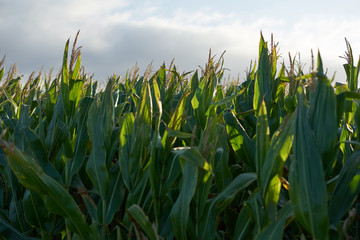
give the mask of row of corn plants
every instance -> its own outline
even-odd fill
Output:
[[[179,74],[175,66],[162,66],[156,73],[139,76],[136,70],[128,72],[123,79],[115,75],[109,78],[104,89],[98,89],[97,83],[86,75],[81,64],[81,51],[76,46],[76,38],[70,53],[68,40],[65,47],[61,72],[53,79],[45,74],[32,75],[24,85],[12,67],[6,76],[2,61],[0,65],[0,239],[262,239],[347,239],[360,237],[360,203],[358,197],[360,189],[360,133],[359,93],[357,87],[360,64],[355,65],[351,48],[348,43],[344,66],[348,84],[335,83],[327,78],[319,52],[317,56],[317,64],[310,73],[304,73],[302,65],[290,56],[290,67],[278,63],[277,45],[266,43],[261,35],[257,65],[251,68],[242,84],[235,83],[223,85],[223,57],[217,61],[211,56],[203,69],[190,73]]]

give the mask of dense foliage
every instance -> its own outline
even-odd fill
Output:
[[[317,66],[305,75],[301,64],[291,57],[288,69],[283,63],[279,71],[277,45],[266,43],[261,35],[257,67],[250,68],[245,82],[222,85],[223,74],[222,57],[217,61],[210,55],[205,68],[193,73],[179,74],[174,66],[163,66],[153,75],[147,73],[140,78],[135,69],[123,78],[115,76],[109,79],[104,89],[97,89],[97,83],[88,78],[81,67],[81,53],[74,43],[71,55],[68,59],[69,40],[66,44],[61,74],[54,79],[45,75],[31,76],[25,85],[21,85],[21,79],[11,69],[5,78],[4,67],[0,68],[1,87],[0,92],[0,239],[256,239],[334,239],[359,238],[360,144],[359,127],[360,123],[358,83],[359,64],[354,65],[351,47],[347,44],[345,71],[347,75],[347,84],[334,84],[326,77],[320,55],[317,56]]]

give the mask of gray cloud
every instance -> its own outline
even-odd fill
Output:
[[[193,10],[188,8],[175,8],[172,3],[168,8],[164,7],[165,1],[152,1],[136,2],[111,0],[107,1],[84,0],[72,1],[68,0],[50,1],[43,0],[31,1],[14,1],[0,0],[0,56],[7,54],[6,66],[17,62],[21,73],[26,74],[39,70],[43,66],[46,71],[54,66],[56,71],[61,66],[64,44],[69,36],[73,40],[77,30],[81,30],[77,45],[82,45],[82,60],[88,72],[95,73],[95,79],[104,80],[114,73],[123,74],[137,62],[143,72],[151,61],[155,70],[165,61],[168,65],[174,57],[180,71],[189,71],[197,69],[198,65],[204,65],[207,59],[209,49],[219,56],[226,49],[225,66],[231,70],[230,75],[236,77],[240,73],[242,79],[245,75],[244,71],[257,56],[260,29],[268,40],[272,32],[280,44],[282,55],[287,62],[287,52],[301,52],[304,61],[310,63],[310,50],[320,48],[325,66],[329,68],[329,74],[337,70],[340,81],[345,78],[341,66],[343,61],[337,57],[343,54],[345,47],[343,37],[348,37],[355,51],[360,48],[360,44],[354,41],[360,37],[360,33],[353,31],[360,23],[359,18],[327,17],[317,15],[288,18],[267,14],[264,10],[245,13],[245,10],[231,11],[231,6],[217,10],[216,7],[207,6],[203,8],[199,6]]]

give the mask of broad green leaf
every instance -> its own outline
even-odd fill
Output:
[[[201,239],[215,239],[215,237],[217,226],[217,218],[224,209],[232,202],[236,195],[236,194],[245,189],[252,183],[256,180],[256,173],[244,173],[237,176],[221,193],[214,198],[209,201],[209,208],[206,215],[205,219],[201,221],[201,229],[203,230]]]
[[[272,97],[272,78],[271,74],[272,70],[271,69],[272,67],[269,59],[268,52],[267,44],[264,40],[263,36],[261,35],[259,47],[259,63],[256,75],[254,91],[254,95],[253,108],[258,110],[264,99],[267,110],[269,111],[270,106]]]
[[[73,176],[78,173],[78,172],[84,163],[85,158],[89,143],[89,136],[87,132],[87,124],[86,124],[90,107],[94,99],[85,96],[79,104],[79,107],[75,115],[76,119],[76,139],[74,149],[74,156],[70,163],[68,174],[68,181],[65,183],[68,184],[72,181]]]
[[[42,231],[48,231],[50,230],[48,226],[50,225],[51,219],[50,219],[48,210],[45,207],[43,202],[38,194],[29,190],[26,190],[23,200],[24,214],[29,224],[33,226],[35,226]]]
[[[255,144],[251,140],[243,127],[232,112],[225,112],[224,115],[224,119],[226,124],[226,128],[228,135],[230,143],[234,151],[240,158],[243,161],[249,166],[251,171],[256,171],[255,154]]]
[[[63,60],[62,71],[61,80],[60,91],[61,99],[62,97],[63,106],[66,116],[69,116],[70,114],[71,108],[69,98],[69,83],[68,62],[67,64],[68,59],[68,55],[69,39],[68,39],[65,45]]]
[[[216,186],[219,192],[224,190],[224,189],[227,185],[231,183],[232,179],[232,176],[229,165],[229,149],[226,130],[223,126],[219,132],[219,147],[216,151],[215,156],[215,169],[214,173],[215,177],[214,178]]]
[[[86,165],[86,171],[89,177],[96,188],[99,192],[99,194],[104,201],[106,198],[108,191],[109,180],[108,173],[106,166],[106,154],[100,121],[99,110],[97,106],[97,101],[95,100],[90,107],[88,116],[87,125],[88,132],[92,143],[92,150],[90,156]]]
[[[173,227],[174,234],[177,240],[178,239],[184,240],[188,239],[186,232],[188,221],[189,214],[190,210],[190,203],[195,193],[197,182],[197,177],[198,173],[197,166],[192,163],[184,160],[182,168],[183,175],[180,193],[170,213],[170,215]]]
[[[112,145],[111,138],[111,134],[112,134],[115,117],[114,114],[115,113],[113,99],[112,92],[113,84],[113,80],[114,79],[110,78],[106,86],[106,88],[103,96],[101,100],[100,107],[97,112],[98,115],[100,115],[99,122],[100,120],[99,125],[101,129],[101,133],[103,137],[105,149],[106,149],[108,153]]]
[[[48,157],[46,153],[45,147],[44,147],[39,139],[31,129],[27,127],[26,127],[21,130],[22,134],[26,141],[28,146],[29,146],[33,156],[42,168],[46,174],[58,181],[61,181],[61,177],[60,175],[54,167],[48,160]]]
[[[174,153],[185,160],[190,162],[199,167],[200,168],[204,169],[206,171],[211,172],[212,170],[210,165],[202,155],[198,148],[192,147],[179,147],[173,149],[173,153]]]
[[[153,135],[152,142],[150,147],[151,157],[149,169],[150,172],[149,177],[151,187],[155,218],[156,230],[158,230],[158,224],[160,212],[160,202],[159,204],[160,197],[160,193],[162,186],[162,176],[164,165],[161,160],[165,157],[161,155],[163,146],[161,143],[160,133],[160,126],[162,115],[162,106],[160,90],[156,79],[153,82],[153,87],[154,99],[158,108],[158,115],[156,119],[156,127],[155,131]],[[162,78],[165,78],[164,74]],[[162,73],[165,74],[165,71]],[[161,79],[158,80],[161,81]]]
[[[135,204],[139,205],[142,201],[143,195],[144,197],[145,190],[148,184],[149,180],[149,173],[148,168],[142,172],[137,181],[131,189],[129,189],[129,193],[127,199],[125,207],[127,208],[134,204]],[[148,193],[147,191],[146,194]]]
[[[319,78],[317,86],[314,94],[312,97],[309,111],[310,117],[310,124],[314,133],[316,143],[322,159],[324,170],[328,175],[331,171],[335,160],[337,155],[336,142],[337,144],[337,124],[336,120],[337,116],[336,111],[336,98],[333,87],[330,85],[330,81],[323,78]]]
[[[277,203],[278,203],[281,186],[281,179],[284,165],[292,148],[294,132],[294,115],[287,121],[285,121],[282,125],[273,135],[270,145],[269,149],[266,155],[265,162],[262,168],[262,173],[260,176],[260,180],[262,188],[260,189],[263,197],[265,200],[265,206],[270,218],[273,220],[277,211]]]
[[[357,151],[346,161],[342,169],[341,169],[339,178],[338,178],[336,186],[331,198],[329,206],[329,212],[330,224],[336,226],[337,224],[350,209],[355,200],[357,199],[360,191],[360,173],[359,169],[360,163],[360,151]]]
[[[271,239],[272,240],[279,240],[283,239],[283,234],[286,220],[294,215],[293,211],[290,203],[289,202],[281,209],[279,214],[280,216],[277,220],[273,222],[268,226],[259,234],[257,235],[255,239],[258,240],[264,239],[265,240]]]
[[[322,165],[321,156],[314,140],[307,116],[307,110],[304,101],[304,95],[303,90],[300,86],[298,89],[298,105],[296,113],[294,140],[293,146],[294,154],[294,158],[291,164],[289,177],[290,189],[289,193],[296,218],[307,231],[311,234],[314,239],[328,239],[329,225],[327,202],[327,195],[325,181],[325,177]]]
[[[74,80],[71,86],[70,85],[69,98],[70,102],[72,106],[72,114],[74,113],[77,108],[80,101],[82,97],[82,89],[84,84],[84,80],[80,79],[76,79],[78,80]]]
[[[324,74],[323,65],[320,53],[320,51],[318,51],[317,60],[317,74],[322,75]]]
[[[0,140],[0,147],[3,149],[7,156],[9,164],[17,177],[25,187],[36,192],[41,196],[44,203],[48,210],[65,217],[69,222],[69,227],[75,232],[80,235],[82,239],[86,239],[90,237],[96,240],[96,235],[91,231],[75,201],[71,196],[64,188],[64,187],[52,178],[45,174],[45,173],[37,162],[31,157],[27,156],[10,143]]]
[[[236,221],[235,232],[234,230],[234,235],[233,239],[239,240],[248,239],[250,238],[248,236],[251,230],[252,224],[253,226],[251,214],[251,210],[247,204],[245,203],[242,207],[241,211],[240,212]]]
[[[191,133],[182,132],[178,130],[171,130],[169,131],[168,132],[168,137],[186,138],[191,138],[193,134]]]
[[[79,50],[79,53],[77,57],[75,66],[71,73],[71,79],[74,80],[78,80],[80,76],[81,59],[81,53]]]
[[[10,221],[4,213],[3,211],[0,211],[0,221],[1,225],[0,226],[4,226],[7,228],[6,230],[10,229],[13,234],[8,234],[9,236],[8,236],[1,234],[1,238],[2,237],[9,237],[10,240],[10,237],[18,239],[29,240],[29,238],[27,237],[19,231],[16,227],[12,225]],[[1,233],[1,230],[0,232]]]
[[[133,130],[134,122],[134,114],[130,113],[120,118],[119,126],[120,128],[120,136],[119,157],[119,161],[120,169],[125,186],[129,189],[131,188],[130,178],[129,171],[129,166],[128,160],[130,156],[131,147],[133,143],[131,142],[131,138]]]
[[[259,107],[257,116],[256,135],[256,167],[258,186],[259,188],[263,188],[262,183],[260,180],[262,174],[263,167],[267,153],[270,143],[270,130],[269,128],[267,115],[266,106],[264,101],[263,100],[261,104]]]
[[[152,108],[153,110],[151,93],[149,83],[147,80],[143,85],[141,93],[141,99],[140,103],[137,107],[135,117],[134,125],[132,135],[131,151],[129,153],[130,156],[128,160],[128,168],[130,179],[131,184],[135,184],[142,173],[141,172],[148,163],[149,157],[149,146],[151,141],[152,127]]]
[[[155,240],[159,239],[159,238],[148,217],[144,212],[138,205],[134,204],[127,209],[127,212],[130,218],[134,223],[138,230],[138,232],[141,228],[151,240]]]
[[[19,116],[19,111],[20,113],[19,108],[20,108],[13,98],[10,95],[5,89],[6,88],[2,88],[3,92],[5,95],[7,99],[12,105],[15,111],[15,115],[17,119]]]
[[[105,220],[107,225],[109,225],[113,219],[115,215],[121,206],[123,200],[124,194],[124,188],[122,182],[121,172],[119,169],[119,165],[117,164],[112,168],[110,169],[109,174],[109,190],[108,195],[106,201],[106,211]]]
[[[258,234],[262,231],[261,230],[268,221],[268,219],[265,212],[264,205],[263,201],[259,192],[256,192],[247,202],[247,204],[251,210],[253,219],[255,224],[254,228],[254,232],[257,234]]]
[[[168,127],[168,130],[165,131],[163,136],[162,139],[162,143],[165,149],[166,150],[167,150],[175,143],[176,139],[177,138],[172,137],[172,139],[169,139],[168,131],[172,130],[175,131],[179,131],[181,127],[181,122],[183,119],[183,115],[186,102],[186,94],[183,94],[179,103],[175,111],[171,117],[170,121],[167,127]]]

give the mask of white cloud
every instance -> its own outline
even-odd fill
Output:
[[[292,19],[264,14],[256,18],[236,14],[236,11],[225,13],[209,7],[192,10],[182,8],[173,10],[165,8],[160,1],[152,1],[136,2],[111,0],[107,1],[83,0],[76,1],[64,0],[54,1],[39,0],[26,2],[6,1],[0,9],[0,32],[6,32],[0,36],[1,55],[6,53],[8,57],[7,65],[17,61],[22,72],[28,72],[39,69],[45,63],[45,70],[53,66],[60,67],[64,43],[69,36],[74,37],[78,29],[81,29],[79,44],[83,46],[83,62],[89,72],[95,72],[95,78],[104,79],[114,72],[123,73],[137,61],[143,71],[152,60],[156,69],[165,60],[168,64],[173,57],[181,70],[193,70],[206,62],[209,48],[212,48],[212,52],[219,55],[225,50],[225,67],[231,69],[231,75],[236,77],[240,73],[244,78],[244,71],[258,55],[258,43],[261,29],[265,39],[270,40],[270,34],[274,32],[274,39],[280,42],[280,51],[287,62],[287,52],[295,53],[300,52],[304,61],[310,64],[310,50],[314,48],[314,54],[319,47],[322,54],[325,67],[329,67],[329,73],[340,72],[344,61],[337,57],[345,51],[344,37],[348,37],[355,51],[360,48],[357,40],[360,36],[360,32],[356,31],[360,24],[360,18],[343,19],[338,17],[319,17],[306,15]]]

